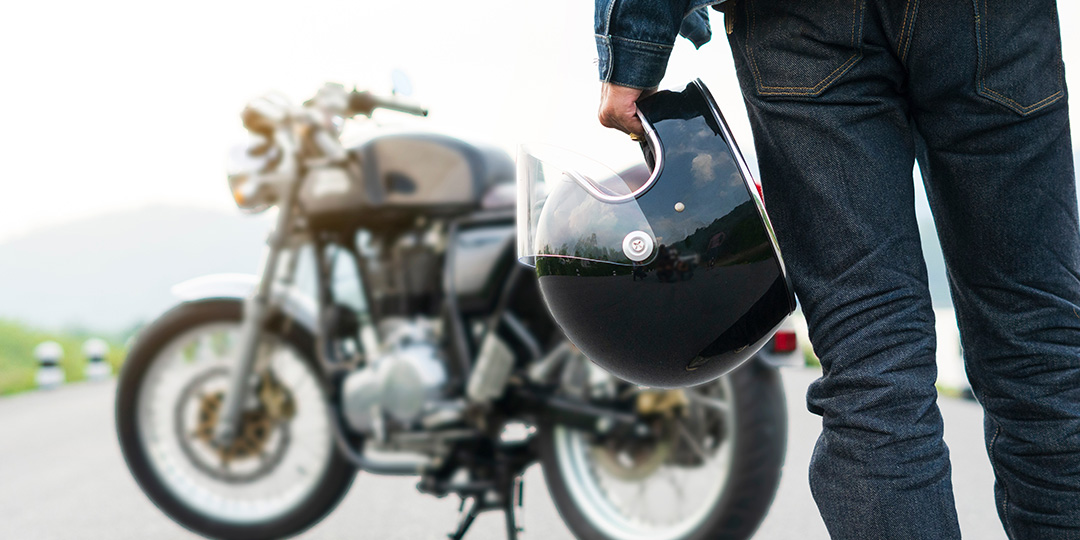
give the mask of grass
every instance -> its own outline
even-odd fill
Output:
[[[15,321],[0,319],[0,396],[36,389],[35,376],[37,369],[37,361],[33,354],[34,348],[43,341],[52,340],[60,344],[64,351],[64,357],[61,363],[67,383],[85,380],[84,374],[87,361],[82,352],[83,342],[92,337],[99,337],[109,342],[110,350],[106,358],[116,374],[126,355],[121,336],[97,336],[86,331],[76,330],[53,332],[34,329]]]

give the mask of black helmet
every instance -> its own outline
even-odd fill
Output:
[[[796,304],[762,199],[720,111],[703,83],[697,79],[681,91],[662,91],[637,102],[646,137],[641,144],[651,175],[619,175],[588,159],[548,147],[522,147],[518,163],[518,236],[520,260],[536,269],[545,303],[569,339],[597,364],[629,382],[654,387],[685,387],[710,381],[734,369],[762,347]]]

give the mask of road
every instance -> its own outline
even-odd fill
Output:
[[[167,519],[140,492],[125,467],[114,436],[112,416],[113,383],[81,383],[58,390],[0,399],[0,539],[57,539],[162,540],[198,538]],[[441,539],[456,523],[457,500],[422,496],[414,491],[415,479],[378,477],[361,473],[345,501],[327,519],[300,537],[306,539]],[[774,506],[755,539],[825,540],[829,537],[812,501],[806,478],[806,470],[821,420],[805,411],[803,396],[807,386],[818,374],[810,369],[787,369],[783,371],[789,404],[789,446],[783,479]],[[993,505],[991,469],[982,446],[982,412],[974,402],[942,397],[940,404],[946,423],[946,439],[953,455],[953,479],[963,536],[988,540],[1005,539]],[[538,467],[526,473],[525,538],[556,540],[572,538],[552,505]],[[500,514],[482,514],[467,537],[471,540],[504,539]]]

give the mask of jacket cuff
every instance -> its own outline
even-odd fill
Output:
[[[699,8],[694,10],[683,19],[680,27],[679,34],[693,43],[695,49],[699,49],[711,40],[712,34],[708,13],[705,8]],[[713,4],[714,8],[721,4]]]
[[[633,88],[646,89],[657,87],[663,77],[673,45],[662,44],[617,37],[597,35],[596,40],[599,59],[599,73],[601,81]]]

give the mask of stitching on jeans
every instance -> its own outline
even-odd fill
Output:
[[[904,37],[907,29],[910,12],[911,0],[907,0],[904,11],[904,16],[902,26],[898,37],[897,50],[897,56],[901,56],[901,50],[904,45]]]
[[[905,9],[904,27],[901,32],[901,39],[899,43],[897,52],[901,62],[906,62],[906,58],[913,38],[916,23],[919,4],[919,0],[914,0],[914,4],[909,14],[907,6]],[[908,5],[911,6],[913,0],[909,0]]]
[[[989,52],[989,38],[987,20],[989,16],[989,9],[985,0],[972,0],[975,7],[975,21],[977,28],[976,34],[978,39],[977,50],[979,57],[977,79],[977,89],[980,94],[1004,105],[1025,116],[1042,109],[1058,101],[1064,94],[1064,90],[1060,90],[1049,96],[1035,103],[1028,105],[1023,105],[1012,99],[988,87],[986,81],[986,58]],[[1061,62],[1058,62],[1058,85],[1063,87],[1062,78],[1063,80]],[[1056,9],[1054,10],[1054,18],[1057,23]]]
[[[615,40],[627,42],[654,47],[668,49],[673,49],[673,45],[668,45],[666,44],[634,39],[629,38],[625,38],[617,36],[610,36],[610,39],[614,41]]]
[[[610,24],[611,18],[616,0],[610,0],[605,15],[603,31],[604,34],[610,34]]]
[[[760,71],[757,65],[751,38],[752,30],[756,29],[756,17],[750,7],[754,0],[747,0],[746,5],[746,11],[750,24],[747,29],[747,45],[750,67],[761,95],[778,96],[786,95],[793,96],[818,94],[849,70],[861,56],[861,52],[857,51],[842,64],[814,86],[767,86],[762,84]],[[856,43],[856,31],[859,20],[858,11],[859,0],[853,0],[852,13],[851,44],[853,48]]]

